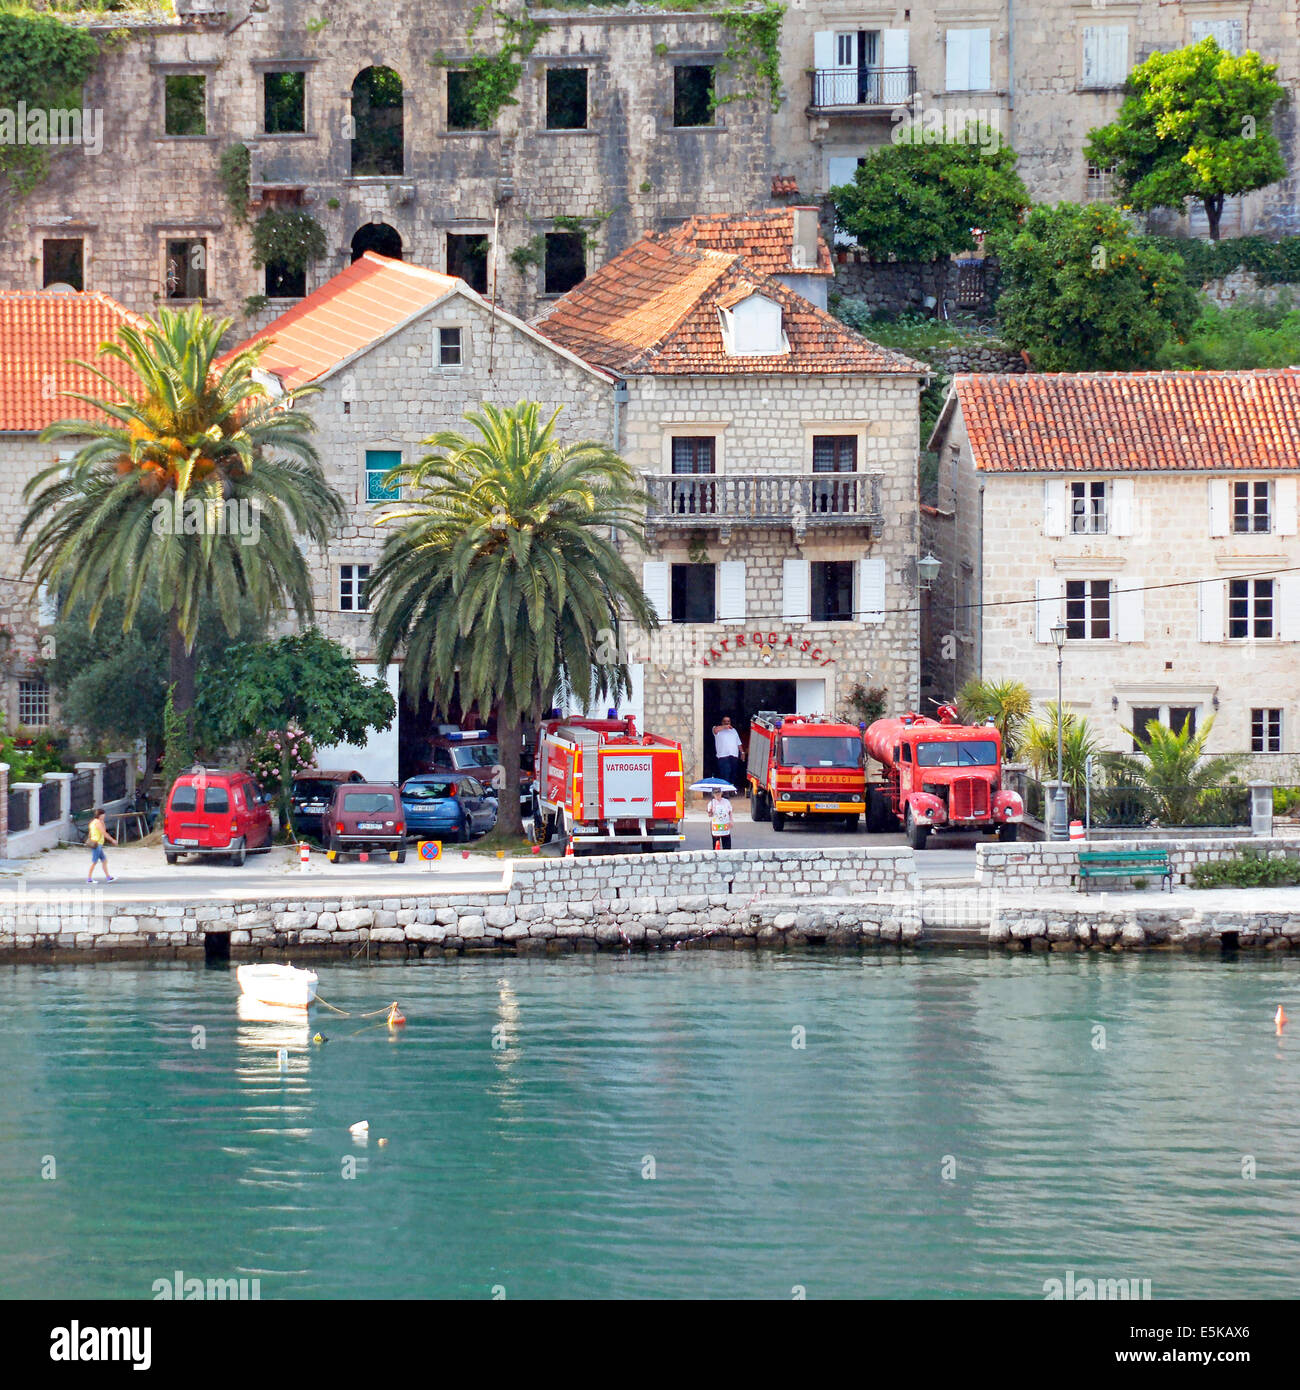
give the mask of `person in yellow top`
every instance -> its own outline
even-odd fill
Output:
[[[105,841],[117,845],[116,840],[107,832],[104,812],[102,808],[96,808],[87,832],[87,841],[91,847],[91,861],[87,882],[91,883],[93,879],[94,867],[98,863],[103,865],[105,881],[110,882],[115,881],[109,873],[105,850]]]

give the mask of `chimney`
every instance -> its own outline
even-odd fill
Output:
[[[793,237],[791,264],[795,270],[816,270],[818,263],[819,237],[818,209],[812,207],[796,207],[792,209]]]

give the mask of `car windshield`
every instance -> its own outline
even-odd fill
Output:
[[[493,743],[476,744],[455,746],[451,749],[453,765],[458,769],[470,769],[476,767],[492,767],[499,761],[497,744]]]
[[[393,812],[395,808],[392,794],[384,792],[349,792],[344,795],[343,808],[346,812],[365,814],[375,814],[383,812]]]
[[[860,768],[863,763],[863,744],[859,737],[832,735],[785,736],[782,740],[781,761],[787,766],[850,768]]]
[[[332,796],[337,783],[331,780],[311,778],[298,778],[293,782],[293,795],[295,799],[316,801],[321,800],[329,800]]]
[[[932,768],[939,767],[971,766],[989,767],[997,765],[997,743],[993,740],[956,740],[952,741],[918,743],[916,750],[916,761],[919,766]]]
[[[456,797],[456,783],[451,781],[436,781],[432,782],[409,782],[402,789],[403,799],[409,801],[427,801],[451,798]]]

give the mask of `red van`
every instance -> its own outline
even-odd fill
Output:
[[[208,769],[197,769],[176,779],[164,809],[163,846],[167,863],[174,864],[182,854],[227,856],[233,865],[243,865],[247,853],[271,848],[272,822],[269,797],[265,797],[251,777],[245,772]]]

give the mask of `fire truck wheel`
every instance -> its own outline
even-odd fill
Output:
[[[866,822],[867,833],[885,833],[897,829],[897,823],[890,812],[887,801],[880,791],[871,788],[869,795]]]
[[[855,813],[844,817],[844,828],[848,831],[856,831],[859,823],[859,814]]]
[[[905,829],[909,845],[915,852],[925,849],[930,832],[930,827],[917,824],[915,820],[910,805],[905,812]]]
[[[776,810],[772,810],[771,815],[771,821],[772,827],[775,832],[780,832],[784,830],[787,818],[785,813]]]
[[[1019,827],[1017,823],[1007,823],[998,827],[998,840],[1006,842],[1013,842],[1017,840]]]
[[[755,822],[764,822],[770,820],[772,812],[770,800],[764,791],[756,791],[752,802],[751,819]]]

